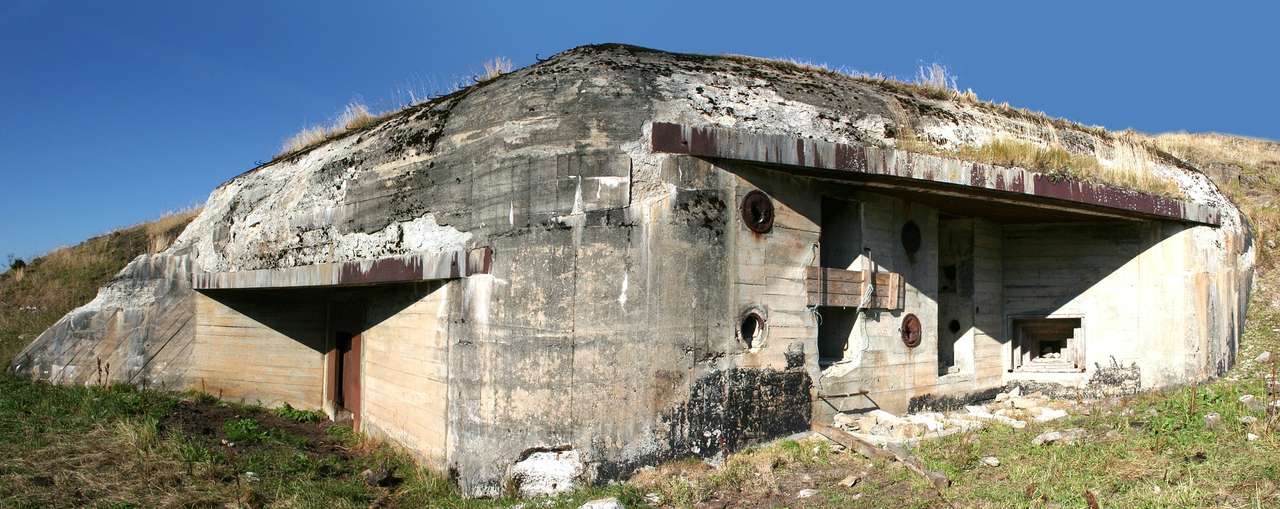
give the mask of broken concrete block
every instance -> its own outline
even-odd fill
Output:
[[[1075,444],[1087,436],[1087,432],[1079,428],[1073,428],[1062,431],[1051,431],[1043,433],[1034,438],[1032,442],[1035,445],[1044,445],[1058,443],[1069,444]]]
[[[857,423],[859,416],[858,414],[842,413],[838,413],[833,416],[833,424],[838,427],[856,428],[858,424]]]
[[[862,480],[863,476],[859,474],[852,474],[848,476],[837,482],[837,485],[845,487],[850,488],[856,485]]]
[[[1265,405],[1262,401],[1250,394],[1246,394],[1241,396],[1238,400],[1244,407],[1251,411],[1261,411],[1265,409]]]
[[[1041,408],[1039,413],[1033,418],[1037,422],[1048,422],[1066,417],[1069,414],[1064,410],[1049,408]]]
[[[1029,409],[1039,407],[1039,402],[1032,398],[1014,397],[1009,400],[1014,409]]]
[[[574,489],[580,484],[585,473],[585,467],[577,450],[563,450],[561,451],[536,451],[526,455],[524,459],[512,465],[508,475],[512,485],[521,497],[530,497],[560,493]]]
[[[900,417],[886,411],[878,409],[876,409],[869,412],[870,415],[876,418],[878,424],[895,424],[902,421]]]

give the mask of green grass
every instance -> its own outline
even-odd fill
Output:
[[[368,507],[376,501],[386,507],[446,507],[469,508],[508,507],[517,501],[506,499],[469,500],[461,497],[450,480],[416,465],[407,455],[385,444],[363,440],[346,426],[310,421],[285,429],[272,422],[295,422],[263,408],[213,402],[198,396],[139,389],[127,386],[99,387],[56,386],[0,375],[0,507],[220,507],[228,503],[257,507]],[[201,406],[240,415],[226,420],[212,435],[186,432],[176,426],[174,416],[183,406]],[[638,490],[622,485],[586,489],[540,501],[540,507],[576,507],[593,497],[618,496],[637,506],[644,502]],[[366,486],[360,477],[362,470],[388,467],[400,481],[391,487]],[[347,453],[316,452],[316,440],[329,441]],[[299,428],[313,431],[307,437],[294,433]]]

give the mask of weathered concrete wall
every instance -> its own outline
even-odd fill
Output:
[[[128,264],[92,301],[69,313],[14,358],[11,371],[56,383],[76,384],[127,383],[175,388],[185,387],[195,329],[193,293],[190,288],[190,258],[160,254],[142,256]]]
[[[441,282],[415,285],[376,290],[362,293],[367,306],[366,327],[361,334],[362,348],[361,428],[365,433],[394,440],[435,468],[447,466],[448,318],[450,307],[447,290]]]
[[[1236,337],[1241,310],[1237,305],[1240,289],[1236,283],[1243,275],[1235,257],[1223,257],[1203,247],[1197,237],[1202,227],[1191,228],[1165,223],[1119,223],[1066,225],[1011,225],[1004,227],[1004,287],[1006,315],[1082,316],[1085,339],[1087,372],[1076,375],[1011,375],[1011,379],[1050,381],[1084,388],[1099,369],[1118,364],[1140,370],[1142,387],[1158,387],[1213,376],[1234,362],[1224,340]]]
[[[324,376],[327,329],[325,296],[319,292],[276,291],[197,293],[194,298],[196,310],[195,333],[187,378],[187,388],[200,390],[224,399],[274,406],[286,403],[299,408],[319,408],[323,406]]]

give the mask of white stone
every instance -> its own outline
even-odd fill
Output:
[[[833,416],[833,424],[838,427],[857,427],[858,418],[858,414],[838,413]]]
[[[1255,361],[1259,363],[1268,363],[1272,360],[1272,355],[1270,351],[1264,351],[1255,358]]]
[[[800,490],[795,497],[798,499],[808,498],[814,495],[818,494],[818,490],[809,488]]]
[[[964,406],[967,413],[975,417],[982,418],[989,418],[993,417],[989,410],[982,406],[973,405]]]
[[[869,415],[875,417],[877,421],[877,424],[894,424],[901,422],[901,418],[889,412],[880,409],[876,409],[869,412]]]
[[[624,507],[617,498],[609,497],[605,498],[591,500],[581,505],[578,509],[623,509]]]
[[[1000,466],[1000,460],[996,457],[992,456],[982,457],[981,461],[986,465],[992,467],[996,467]]]
[[[514,483],[520,496],[527,497],[560,493],[574,489],[579,485],[585,472],[585,468],[578,451],[573,450],[563,451],[540,451],[529,454],[525,459],[514,464],[509,469],[508,476]]]
[[[1212,429],[1216,428],[1220,425],[1222,420],[1221,415],[1216,412],[1211,412],[1204,415],[1204,423],[1206,428]]]
[[[1259,436],[1253,433],[1247,433],[1246,436],[1247,441],[1255,441],[1259,439]]]
[[[1255,423],[1258,419],[1254,416],[1248,415],[1246,416],[1238,417],[1238,422],[1245,424],[1250,424]]]
[[[853,487],[861,481],[863,477],[858,474],[851,474],[838,482],[837,485],[845,487]]]
[[[1065,410],[1050,408],[1041,408],[1039,414],[1034,417],[1035,422],[1048,422],[1066,417],[1068,414]]]

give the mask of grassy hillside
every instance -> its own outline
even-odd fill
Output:
[[[72,247],[61,248],[27,262],[25,267],[0,274],[0,362],[7,366],[12,357],[37,336],[69,311],[92,300],[100,286],[107,282],[135,257],[167,247],[194,217],[197,211],[186,211],[165,216],[157,220],[92,238]]]
[[[1244,408],[1236,399],[1245,393],[1263,397],[1269,368],[1252,360],[1261,350],[1280,351],[1280,279],[1274,247],[1280,238],[1280,143],[1219,135],[1171,134],[1145,137],[1146,141],[1209,171],[1256,225],[1259,279],[1241,346],[1243,362],[1220,381],[1086,407],[1064,421],[1030,425],[1022,431],[996,426],[925,443],[914,451],[931,468],[948,473],[955,485],[940,492],[897,463],[878,463],[835,449],[823,440],[786,440],[733,455],[719,468],[694,460],[674,462],[640,474],[625,484],[578,491],[526,507],[574,507],[591,498],[615,495],[630,507],[657,505],[684,507],[1087,507],[1091,497],[1102,507],[1280,507],[1280,440],[1273,415]],[[359,439],[347,426],[322,421],[316,414],[288,409],[275,411],[219,402],[205,395],[164,393],[124,387],[57,387],[0,376],[0,507],[508,507],[516,500],[462,500],[446,478],[415,466],[405,455],[384,444]],[[5,360],[65,312],[91,299],[96,289],[135,256],[165,244],[191,217],[187,214],[105,235],[35,260],[24,270],[0,276],[0,356]],[[1077,445],[1036,446],[1031,441],[1040,432],[1069,428],[1085,429],[1086,438]],[[392,473],[384,482],[365,482],[365,471]],[[1206,412],[1219,412],[1222,424],[1210,429],[1203,421]],[[986,456],[999,457],[1002,465],[992,468],[979,461]]]

